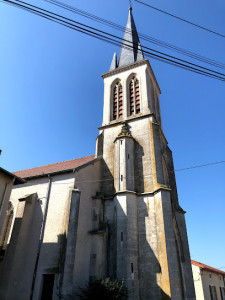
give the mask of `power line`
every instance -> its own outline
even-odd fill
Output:
[[[187,50],[178,47],[164,42],[154,38],[142,33],[138,32],[138,36],[142,39],[146,41],[160,46],[177,52],[187,56],[203,62],[220,68],[225,69],[225,64],[205,57]],[[105,25],[123,32],[125,31],[129,33],[131,30],[125,27],[118,24],[89,13],[71,6],[59,1],[55,0],[43,0],[56,6],[60,7],[69,11],[87,18]]]
[[[122,46],[129,49],[132,48],[136,49],[139,51],[138,47],[134,47],[129,44],[124,43],[125,42],[131,43],[130,42],[119,37],[98,29],[84,24],[68,18],[64,17],[63,16],[38,7],[19,0],[16,3],[9,0],[3,0],[3,2],[24,9],[55,22],[56,22],[62,25],[83,33],[96,38],[115,45],[120,47],[120,42],[123,41],[123,45]],[[220,80],[225,81],[225,74],[220,73],[215,71],[180,59],[155,50],[144,46],[141,47],[152,50],[150,51],[155,51],[156,53],[151,52],[146,50],[142,50],[147,56],[179,67],[202,75]],[[17,3],[18,2],[23,3],[23,4]],[[24,6],[24,4],[28,6]]]
[[[195,166],[188,167],[180,169],[174,170],[175,172],[187,170],[198,168],[199,168],[215,165],[225,163],[225,161],[218,161],[220,162],[216,162],[204,164]],[[168,172],[170,172],[169,170]]]
[[[134,0],[137,2],[141,4],[151,8],[165,14],[177,19],[181,20],[181,21],[185,22],[194,26],[202,29],[209,32],[214,34],[225,38],[225,35],[219,33],[212,30],[199,25],[184,19],[167,12],[163,10],[157,8],[146,3],[139,0]]]
[[[173,170],[168,170],[168,173],[174,173],[180,171],[185,171],[198,168],[206,167],[214,165],[216,165],[220,164],[225,163],[225,161],[218,161],[220,162],[215,162],[201,165],[197,165],[185,168]],[[112,178],[107,178],[103,179],[89,180],[76,181],[76,183],[86,183],[97,182],[101,182],[112,181],[120,179],[120,177],[116,177]],[[157,174],[155,171],[154,173],[150,173],[147,175],[138,176],[140,175],[134,175],[134,177],[141,178],[151,177],[153,175]],[[67,183],[55,183],[58,184],[69,184]],[[123,176],[124,179],[128,178],[126,177],[128,176]],[[127,172],[129,173],[134,174],[134,172]]]

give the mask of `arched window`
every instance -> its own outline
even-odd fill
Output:
[[[130,115],[132,115],[140,113],[140,94],[139,85],[139,81],[138,79],[134,77],[131,81],[130,84],[129,89],[130,87]]]
[[[117,82],[113,90],[113,120],[115,120],[123,117],[123,93],[122,86],[120,82]]]
[[[13,216],[14,212],[12,203],[10,201],[8,207],[6,214],[6,218],[5,218],[1,234],[0,235],[0,259],[3,259],[5,253],[7,248],[11,231],[12,224],[13,220]]]

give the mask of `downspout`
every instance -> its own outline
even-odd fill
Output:
[[[41,227],[41,230],[39,239],[38,248],[35,264],[34,270],[32,283],[30,296],[30,300],[34,299],[33,298],[33,295],[35,283],[37,271],[40,255],[41,247],[43,242],[44,234],[46,223],[47,216],[48,210],[49,201],[50,197],[51,185],[51,178],[49,174],[48,176],[49,180],[48,182],[48,186],[46,194],[46,198],[44,210]]]

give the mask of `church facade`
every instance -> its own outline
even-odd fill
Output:
[[[144,58],[132,14],[130,9],[119,58],[114,54],[109,72],[102,75],[104,82],[104,97],[103,120],[96,142],[96,155],[22,171],[15,172],[16,176],[23,178],[26,182],[18,185],[13,189],[10,200],[14,215],[13,221],[7,237],[10,241],[4,255],[0,261],[0,299],[36,299],[77,299],[76,293],[89,281],[108,277],[123,278],[128,289],[130,300],[158,300],[165,299],[182,300],[195,300],[195,295],[184,212],[178,201],[172,154],[162,130],[159,96],[161,91],[148,60]]]

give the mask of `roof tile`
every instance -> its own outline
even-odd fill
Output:
[[[69,170],[76,168],[95,159],[95,155],[90,155],[92,156],[88,156],[80,158],[70,160],[47,165],[33,168],[14,172],[12,173],[15,175],[22,178],[26,178],[40,176],[57,172]]]
[[[225,275],[225,272],[215,268],[209,266],[199,262],[192,260],[191,261],[192,264],[197,266],[201,268],[202,269],[206,269],[212,272],[219,273]]]

